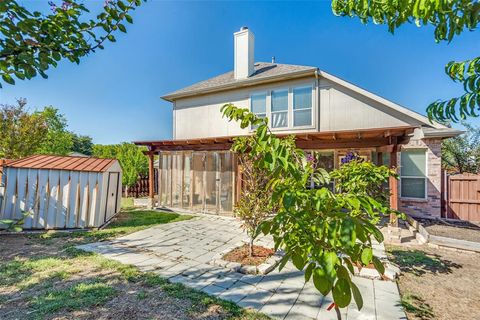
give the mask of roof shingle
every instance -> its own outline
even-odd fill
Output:
[[[177,98],[188,96],[205,92],[209,92],[224,89],[230,86],[245,85],[252,85],[256,82],[270,79],[274,79],[292,75],[313,72],[318,69],[316,67],[273,63],[259,62],[254,64],[254,72],[249,78],[236,80],[234,77],[234,70],[215,77],[199,82],[187,87],[178,90],[161,97],[166,100],[171,101]]]

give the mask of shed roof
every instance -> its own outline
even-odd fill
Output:
[[[4,167],[20,168],[43,169],[63,170],[72,171],[97,172],[105,172],[117,160],[113,159],[105,159],[88,157],[66,156],[40,155],[35,155],[29,157],[7,163]]]

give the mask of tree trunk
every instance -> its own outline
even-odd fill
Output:
[[[254,251],[253,246],[254,241],[253,236],[251,239],[250,237],[249,248],[249,256],[252,257],[253,257],[253,249]]]
[[[125,187],[125,197],[128,198],[128,188],[130,187],[126,186]]]
[[[335,307],[335,311],[337,316],[337,320],[342,320],[341,313],[340,314],[340,309],[336,304]]]

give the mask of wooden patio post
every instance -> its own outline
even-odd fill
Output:
[[[148,153],[149,163],[149,197],[148,204],[150,208],[154,208],[154,153],[155,152],[151,151]]]
[[[395,177],[391,177],[389,178],[390,200],[390,205],[391,209],[396,210],[398,210],[398,182],[396,178]],[[397,145],[396,144],[393,148],[392,152],[390,154],[390,166],[391,168],[395,168],[396,171],[398,167],[397,153],[398,149]],[[390,218],[390,225],[394,227],[398,227],[398,220],[396,214],[391,213]]]

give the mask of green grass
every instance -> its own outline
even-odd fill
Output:
[[[102,305],[117,294],[117,290],[108,284],[97,282],[81,282],[66,289],[58,290],[49,290],[33,299],[31,303],[31,308],[35,313],[35,317],[37,317],[63,310],[73,311],[74,310],[79,310],[84,308],[98,305]]]
[[[134,198],[128,197],[130,198],[126,198],[122,197],[121,200],[121,208],[124,210],[128,210],[134,207]]]
[[[138,231],[148,228],[154,225],[176,222],[192,219],[194,216],[186,215],[182,215],[175,213],[165,212],[150,210],[128,210],[120,213],[113,222],[110,223],[105,229],[88,231],[58,232],[53,231],[44,233],[40,235],[33,235],[30,237],[39,237],[44,240],[59,238],[82,239],[82,243],[95,242],[114,238]]]

